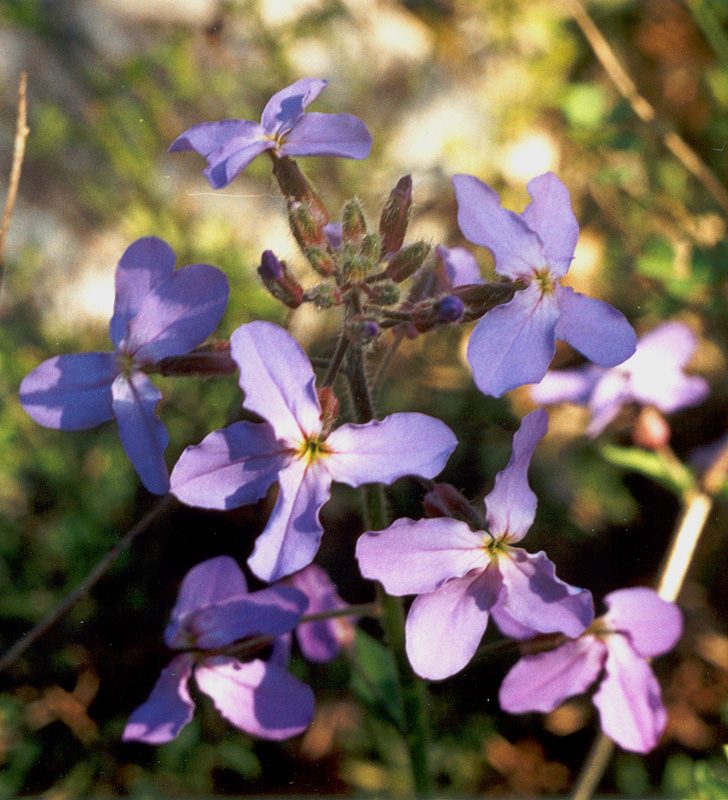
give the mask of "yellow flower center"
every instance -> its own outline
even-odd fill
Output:
[[[536,270],[534,274],[534,280],[540,283],[542,295],[552,294],[554,291],[556,286],[556,282],[547,268],[541,268],[543,269]]]
[[[307,437],[300,444],[297,454],[299,458],[306,459],[309,464],[330,453],[330,451],[322,437],[315,436]]]

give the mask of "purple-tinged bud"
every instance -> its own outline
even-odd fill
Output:
[[[288,208],[288,217],[291,230],[301,250],[305,252],[307,248],[314,247],[325,248],[327,244],[324,228],[318,222],[305,205],[297,201],[289,201]]]
[[[429,253],[431,248],[430,244],[423,241],[409,245],[400,250],[390,261],[386,268],[386,272],[389,277],[396,282],[402,282],[414,274],[421,267]]]
[[[367,344],[377,338],[381,331],[379,324],[373,320],[359,320],[348,323],[347,330],[351,338],[355,338],[362,344]]]
[[[423,499],[424,511],[428,517],[448,517],[466,522],[475,529],[483,529],[483,522],[473,507],[467,500],[454,486],[444,483],[436,483],[432,491],[427,493]]]
[[[239,367],[230,355],[230,344],[226,342],[215,342],[196,349],[187,354],[179,356],[168,356],[159,361],[156,368],[161,375],[168,376],[195,375],[200,376],[229,375],[235,373]]]
[[[333,275],[336,271],[336,265],[333,259],[329,253],[319,247],[309,247],[305,249],[304,253],[311,266],[316,272],[325,277]]]
[[[321,415],[322,427],[321,437],[328,436],[339,414],[339,401],[331,387],[326,386],[317,389],[317,395],[322,411]]]
[[[346,203],[343,210],[342,219],[342,238],[345,243],[359,243],[366,232],[366,222],[361,204],[357,198],[353,198]]]
[[[304,294],[302,287],[289,272],[285,263],[280,261],[271,250],[265,250],[261,257],[261,264],[257,270],[263,283],[271,294],[290,308],[296,308],[302,303]]]
[[[338,289],[327,284],[320,284],[310,289],[306,294],[306,299],[310,300],[318,309],[327,309],[341,304],[341,294]]]
[[[362,239],[359,250],[362,256],[367,259],[372,261],[374,266],[379,261],[380,251],[380,243],[378,235],[373,233],[367,233]]]
[[[645,449],[656,451],[662,449],[669,443],[671,435],[670,425],[660,411],[651,406],[642,408],[633,426],[632,437],[636,445]]]
[[[459,297],[452,295],[447,295],[439,300],[437,308],[437,317],[440,322],[449,323],[455,322],[463,316],[465,310],[465,306],[463,302]]]
[[[464,285],[456,287],[450,290],[450,294],[459,298],[468,308],[467,319],[473,319],[480,317],[497,306],[508,302],[512,299],[517,289],[522,288],[519,281],[502,280],[494,282]]]
[[[367,294],[371,303],[378,305],[385,306],[393,305],[399,302],[401,295],[401,291],[395,284],[390,281],[382,281],[376,283],[363,285],[363,287]]]
[[[273,164],[273,173],[285,197],[290,200],[295,200],[304,204],[318,225],[322,227],[329,222],[329,215],[319,196],[303,174],[295,161],[288,157],[279,157],[271,153]]]
[[[412,179],[410,174],[401,178],[391,193],[382,211],[379,226],[382,254],[395,253],[400,250],[404,241],[409,220],[412,196]]]

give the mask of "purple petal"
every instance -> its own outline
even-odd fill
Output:
[[[591,420],[587,429],[587,434],[592,437],[599,435],[617,416],[624,405],[633,399],[629,386],[629,375],[620,366],[603,372],[602,377],[597,380],[588,404],[591,415]],[[598,370],[603,368],[593,367]]]
[[[577,404],[586,404],[595,385],[600,376],[604,374],[604,369],[590,365],[582,368],[553,371],[549,370],[540,383],[530,386],[530,395],[533,402],[542,405],[548,405],[566,402]]]
[[[533,451],[547,430],[548,416],[544,410],[537,410],[527,415],[523,420],[519,429],[514,436],[511,456],[505,469],[496,475],[494,488],[485,499],[487,515],[488,530],[494,538],[514,542],[523,538],[533,522],[538,499],[528,485],[528,472]]]
[[[686,325],[679,322],[668,322],[660,325],[640,338],[637,344],[637,349],[634,358],[640,358],[644,356],[646,361],[650,361],[656,358],[667,360],[675,368],[682,368],[686,366],[693,356],[698,345],[697,335]]]
[[[304,109],[315,99],[328,84],[327,80],[306,78],[298,81],[273,95],[264,108],[261,119],[261,123],[267,135],[274,137],[278,136],[280,132],[288,130],[299,121],[304,113]]]
[[[363,577],[380,581],[389,594],[398,596],[433,592],[448,579],[462,577],[474,569],[484,570],[491,559],[485,547],[491,539],[482,533],[475,533],[463,522],[445,517],[414,521],[403,517],[382,531],[364,533],[357,542],[356,554]]]
[[[276,665],[256,660],[246,663],[229,658],[217,657],[203,661],[195,671],[195,679],[201,691],[210,696],[221,715],[234,725],[252,735],[271,740],[283,740],[302,732],[311,722],[314,709],[314,697],[310,688]]]
[[[257,424],[245,421],[233,424],[222,430],[211,433],[199,444],[185,449],[172,472],[171,481],[171,491],[182,502],[192,506],[222,510],[234,508],[255,502],[264,496],[269,487],[278,479],[278,474],[289,462],[291,455],[277,439],[271,426],[266,423]]]
[[[483,279],[480,272],[480,268],[474,256],[466,248],[460,247],[449,248],[439,244],[435,249],[436,254],[442,261],[447,277],[447,286],[443,287],[443,291],[460,286],[482,283]]]
[[[654,590],[645,587],[617,590],[603,598],[609,610],[605,617],[605,622],[609,627],[627,634],[634,649],[645,658],[651,658],[667,652],[673,648],[682,635],[683,623],[681,611],[676,605],[661,598]]]
[[[559,286],[555,289],[560,315],[556,329],[556,337],[567,342],[593,362],[604,367],[611,367],[622,363],[635,352],[636,342],[635,332],[623,314],[605,302],[588,297],[575,291],[569,287]]]
[[[580,635],[591,623],[594,617],[593,601],[590,591],[568,585],[555,576],[555,567],[542,551],[533,556],[520,548],[510,548],[498,560],[498,566],[503,575],[504,590],[492,612],[493,620],[501,627],[499,611],[501,607],[505,613],[503,620],[504,628],[508,629],[508,620],[513,619],[518,625],[534,633],[553,633],[560,632],[572,638]],[[510,636],[514,631],[508,630]]]
[[[239,174],[259,155],[268,150],[276,149],[276,142],[266,138],[259,138],[263,133],[262,128],[258,128],[258,130],[250,136],[232,140],[208,159],[209,165],[202,171],[213,189],[223,188]]]
[[[309,360],[298,342],[280,326],[267,322],[257,321],[239,327],[231,336],[231,355],[240,368],[239,384],[245,393],[244,407],[261,415],[271,424],[278,438],[296,446],[300,444],[306,434],[315,435],[321,431],[321,409],[315,390],[315,376]]]
[[[304,115],[295,125],[278,150],[281,156],[297,157],[314,155],[343,157],[357,159],[364,159],[369,155],[372,145],[372,137],[362,120],[350,114],[327,114],[312,112]]]
[[[567,273],[575,250],[579,233],[579,226],[572,209],[569,191],[555,174],[548,172],[529,181],[527,188],[532,200],[520,216],[525,222],[539,237],[543,245],[543,252],[548,262],[550,274],[554,277],[561,277]]]
[[[608,651],[605,676],[592,700],[599,710],[602,730],[623,748],[640,753],[647,753],[655,747],[666,726],[667,716],[662,700],[660,686],[646,660],[633,650],[626,637],[616,634],[609,637],[607,644]]]
[[[115,275],[115,284],[116,290],[113,316],[110,322],[110,337],[117,351],[128,333],[127,326],[130,321],[138,312],[145,298],[153,288],[167,279],[173,274],[176,257],[171,247],[164,241],[156,237],[147,237],[136,240],[128,247],[119,261]]]
[[[422,677],[433,680],[440,680],[448,677],[463,669],[473,656],[479,645],[488,623],[489,611],[496,602],[502,586],[502,579],[497,569],[491,566],[484,571],[448,581],[432,593],[419,595],[412,604],[407,617],[405,628],[407,654],[414,671]]]
[[[499,691],[499,700],[502,710],[511,713],[525,713],[531,711],[549,713],[570,697],[584,693],[597,679],[603,667],[607,649],[602,641],[589,634],[565,643],[551,651],[521,658],[504,678]]]
[[[194,704],[190,696],[187,684],[192,671],[193,659],[187,653],[176,657],[162,671],[147,700],[132,713],[122,735],[122,741],[141,741],[150,744],[160,744],[172,741],[191,720],[194,712]]]
[[[225,310],[229,293],[229,287],[225,275],[219,270],[207,264],[195,264],[177,270],[166,280],[156,285],[145,297],[137,314],[128,324],[129,336],[120,346],[128,353],[132,354],[136,364],[153,364],[165,357],[185,354],[205,340],[216,328]]]
[[[27,413],[38,423],[50,428],[66,430],[76,430],[93,427],[114,418],[111,387],[119,371],[115,354],[93,352],[58,356],[43,362],[24,378],[20,387],[20,401]]]
[[[147,490],[155,494],[166,494],[169,488],[169,475],[164,458],[164,451],[170,438],[164,425],[155,414],[155,407],[162,398],[161,392],[154,386],[145,374],[134,370],[129,376],[119,375],[112,383],[113,410],[117,420],[122,445]]]
[[[297,571],[308,565],[316,554],[323,531],[319,518],[319,511],[329,497],[331,478],[327,471],[318,463],[309,464],[307,460],[298,458],[280,472],[278,498],[266,528],[257,540],[254,551],[248,563],[252,571],[263,580],[271,582]]]
[[[531,281],[535,271],[548,269],[539,237],[517,214],[501,207],[499,195],[483,182],[470,175],[455,175],[452,179],[458,204],[458,223],[463,234],[469,241],[487,247],[494,255],[496,272],[514,280],[521,278]]]
[[[475,383],[484,394],[500,397],[508,391],[521,385],[541,381],[555,353],[555,332],[560,311],[553,296],[543,296],[539,285],[535,282],[525,289],[517,292],[512,300],[487,312],[478,323],[471,334],[467,349],[467,358],[472,370]]]
[[[414,475],[432,479],[443,469],[450,455],[457,445],[457,439],[447,425],[435,418],[423,414],[403,412],[393,414],[380,421],[374,420],[363,425],[355,424],[346,424],[333,431],[325,442],[330,451],[324,460],[333,480],[357,487],[366,483],[379,482],[388,484],[405,475]]]

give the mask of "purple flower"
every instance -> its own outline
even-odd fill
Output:
[[[569,697],[583,693],[595,682],[600,681],[592,702],[598,707],[603,732],[625,749],[646,754],[655,747],[666,725],[667,715],[662,702],[660,687],[647,661],[673,648],[682,633],[682,616],[677,606],[662,599],[650,588],[632,588],[613,592],[605,597],[608,613],[595,621],[580,637],[548,652],[524,657],[508,672],[500,688],[500,705],[511,714],[531,711],[550,712]]]
[[[482,392],[498,397],[519,385],[541,381],[554,355],[556,338],[566,341],[592,361],[604,367],[616,366],[634,353],[635,333],[623,315],[608,304],[585,296],[558,282],[568,271],[578,237],[578,224],[571,207],[568,190],[554,174],[550,172],[530,180],[527,187],[532,201],[520,215],[501,207],[498,193],[476,178],[468,175],[455,175],[453,179],[458,205],[458,223],[466,239],[492,250],[496,272],[515,281],[525,282],[526,288],[517,292],[512,300],[491,310],[482,317],[471,334],[467,352],[475,383]]]
[[[162,672],[148,699],[132,713],[123,734],[123,741],[135,740],[159,745],[174,739],[193,716],[194,704],[187,684],[193,675],[199,689],[210,697],[223,717],[237,727],[255,736],[268,739],[281,740],[298,734],[309,725],[313,715],[314,699],[310,688],[296,679],[277,664],[256,659],[245,662],[224,654],[214,655],[203,651],[219,650],[240,640],[253,636],[279,637],[288,633],[298,622],[306,605],[306,597],[293,587],[269,587],[258,592],[248,593],[244,575],[234,560],[224,555],[198,564],[185,577],[165,635],[166,644],[173,649],[197,650],[176,656]]]
[[[697,337],[687,326],[677,321],[660,325],[638,341],[635,354],[623,363],[610,369],[589,365],[577,369],[548,372],[541,382],[530,389],[533,401],[540,404],[567,402],[587,405],[591,413],[591,420],[586,432],[591,436],[597,436],[617,415],[622,407],[631,402],[654,406],[666,414],[700,403],[709,393],[709,384],[702,377],[685,375],[683,371],[697,347]]]
[[[169,486],[169,475],[163,456],[168,440],[167,430],[155,414],[155,408],[162,396],[143,371],[166,357],[183,355],[200,344],[214,331],[225,309],[229,292],[227,280],[221,271],[206,264],[195,264],[175,271],[175,255],[169,245],[155,237],[141,238],[129,246],[120,259],[115,275],[116,291],[114,311],[110,324],[110,337],[115,348],[114,353],[96,352],[58,356],[44,362],[25,377],[20,388],[20,400],[27,413],[41,425],[69,431],[90,428],[116,417],[122,444],[146,489],[156,494],[166,494]]]
[[[359,539],[356,552],[363,576],[380,581],[388,593],[395,595],[417,594],[406,620],[406,649],[413,668],[422,677],[439,680],[458,672],[472,659],[491,616],[504,634],[521,639],[540,633],[562,632],[569,636],[578,636],[593,620],[593,604],[590,592],[572,587],[555,578],[555,568],[543,552],[533,555],[512,545],[523,538],[535,517],[536,499],[528,484],[527,474],[532,452],[547,429],[547,414],[537,410],[526,416],[514,438],[512,455],[506,468],[496,476],[495,486],[485,500],[488,531],[473,531],[462,521],[446,518],[414,520],[402,519],[380,532],[368,532]]]
[[[255,157],[267,150],[272,150],[278,157],[318,155],[365,159],[371,150],[372,138],[363,122],[357,117],[347,114],[304,113],[306,106],[313,101],[329,83],[325,80],[307,78],[300,80],[272,96],[264,109],[260,124],[251,121],[230,119],[197,124],[178,137],[169,148],[170,152],[193,150],[204,156],[210,165],[203,171],[213,188],[222,188],[249,165]]]
[[[439,244],[434,250],[437,258],[436,267],[438,278],[438,284],[436,291],[446,292],[454,288],[462,286],[483,283],[483,279],[480,273],[480,269],[474,256],[466,249],[462,247],[449,248]]]
[[[441,421],[419,413],[399,413],[364,424],[345,424],[331,432],[322,420],[322,411],[315,387],[315,376],[310,362],[299,344],[282,328],[269,322],[254,322],[239,327],[231,337],[231,355],[240,367],[240,385],[245,394],[244,407],[268,420],[263,423],[239,422],[207,436],[199,445],[185,449],[171,476],[171,490],[183,503],[204,508],[228,509],[258,501],[273,483],[279,482],[278,498],[266,528],[258,539],[248,566],[263,580],[272,581],[308,566],[317,551],[322,532],[318,513],[328,498],[332,481],[340,481],[356,487],[371,482],[389,483],[408,474],[431,478],[440,472],[457,443],[454,433]]]

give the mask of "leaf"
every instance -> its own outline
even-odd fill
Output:
[[[603,445],[598,449],[604,459],[614,465],[637,472],[649,478],[680,497],[695,489],[695,477],[688,467],[679,462],[675,463],[670,462],[658,453],[648,451],[635,447],[621,447],[613,445]]]
[[[355,632],[354,652],[352,658],[352,688],[359,698],[374,714],[401,729],[404,729],[404,715],[396,668],[392,653],[372,636],[357,628]]]

